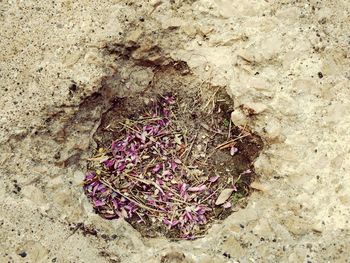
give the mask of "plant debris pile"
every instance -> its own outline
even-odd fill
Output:
[[[247,186],[241,184],[241,178],[252,173],[250,169],[241,172],[237,178],[223,176],[219,174],[208,174],[198,169],[198,165],[190,158],[197,136],[193,136],[192,141],[188,141],[187,137],[177,119],[175,97],[171,94],[157,97],[139,116],[119,122],[119,138],[113,141],[108,149],[100,148],[94,157],[90,159],[90,170],[86,175],[84,183],[84,190],[96,212],[106,219],[123,218],[135,225],[155,226],[167,236],[179,238],[191,239],[201,236],[207,229],[207,224],[217,217],[217,210],[223,211],[231,208],[234,198],[241,198],[247,194],[242,194],[240,188],[247,192]],[[231,157],[237,153],[236,142],[249,135],[249,133],[240,133],[237,137],[229,134],[230,138],[216,147],[215,152],[225,150]],[[203,160],[196,160],[197,164],[203,164]]]

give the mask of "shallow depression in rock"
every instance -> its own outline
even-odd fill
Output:
[[[84,183],[84,190],[96,213],[109,220],[124,218],[145,237],[165,236],[171,239],[194,239],[203,236],[213,222],[224,219],[236,209],[245,206],[246,198],[250,192],[250,184],[256,176],[252,164],[262,147],[262,142],[259,137],[251,133],[247,127],[235,127],[230,120],[233,102],[221,87],[200,86],[185,74],[179,74],[176,69],[170,67],[161,72],[161,78],[149,88],[126,97],[116,97],[112,107],[103,115],[101,123],[94,137],[97,147],[89,160],[88,171]]]

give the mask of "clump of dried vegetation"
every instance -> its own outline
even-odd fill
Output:
[[[236,169],[229,162],[234,163],[233,158],[245,150],[245,155],[255,155],[261,145],[257,138],[245,129],[234,127],[229,119],[226,119],[219,114],[220,118],[212,118],[205,121],[194,121],[194,125],[187,125],[190,109],[173,94],[169,93],[152,99],[137,116],[128,117],[116,123],[113,129],[117,136],[108,147],[100,147],[93,157],[89,159],[89,170],[84,181],[84,190],[96,212],[106,219],[124,218],[136,228],[150,233],[154,230],[172,238],[194,239],[203,235],[213,220],[226,217],[239,202],[250,193],[249,185],[254,175],[250,158],[236,158],[236,161],[245,163]],[[250,145],[251,150],[243,149],[245,144]]]

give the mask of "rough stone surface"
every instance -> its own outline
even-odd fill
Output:
[[[201,1],[59,1],[1,1],[0,6],[1,57],[0,66],[0,154],[0,262],[155,262],[346,262],[349,258],[350,181],[348,172],[350,168],[350,113],[349,20],[350,2],[346,0],[256,1],[209,0]],[[91,139],[102,113],[107,110],[114,96],[140,90],[154,80],[153,67],[165,66],[172,61],[185,61],[198,80],[226,90],[235,102],[234,108],[241,109],[250,127],[264,138],[266,147],[254,165],[261,176],[259,183],[269,191],[257,191],[249,199],[247,207],[234,213],[222,223],[213,226],[205,237],[194,241],[170,242],[164,239],[144,239],[124,221],[106,221],[93,214],[79,184],[85,169],[85,159],[94,145]],[[244,105],[255,107],[256,113],[250,116]]]

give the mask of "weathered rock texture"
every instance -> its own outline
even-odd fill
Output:
[[[350,186],[349,172],[350,166],[350,69],[349,64],[350,2],[346,0],[254,1],[213,0],[197,1],[60,1],[1,1],[0,6],[1,61],[0,68],[0,199],[0,262],[227,262],[346,262],[350,257],[349,246]],[[265,139],[266,147],[254,165],[262,177],[255,187],[262,190],[250,196],[248,207],[233,214],[219,225],[213,226],[206,237],[192,242],[186,241],[171,243],[164,239],[144,239],[124,221],[106,221],[93,214],[79,184],[83,178],[86,158],[94,146],[92,136],[99,124],[100,117],[110,106],[114,97],[140,90],[156,81],[155,72],[160,68],[177,61],[184,61],[198,80],[226,90],[234,98],[236,111],[232,115],[232,121],[239,125],[247,124]],[[89,227],[95,228],[98,232],[89,231]]]

